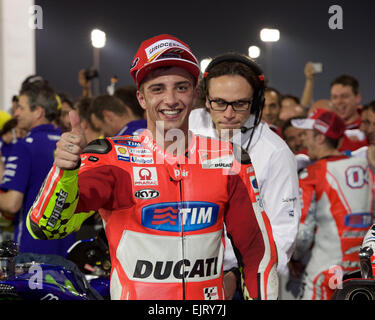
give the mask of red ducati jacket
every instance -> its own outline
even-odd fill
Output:
[[[124,136],[101,140],[89,145],[81,156],[82,163],[78,173],[63,170],[53,167],[40,194],[29,214],[28,228],[34,237],[57,238],[75,230],[82,221],[77,221],[82,212],[98,210],[103,220],[109,245],[112,265],[110,290],[112,299],[224,299],[223,276],[222,266],[224,250],[223,228],[224,222],[241,266],[244,284],[249,298],[260,299],[276,299],[278,290],[277,268],[277,255],[269,221],[261,206],[254,171],[246,152],[241,164],[238,150],[228,143],[193,135],[188,149],[184,157],[175,158],[159,147],[146,130],[138,137]],[[63,205],[57,195],[62,191],[66,198]],[[80,192],[74,192],[74,183]],[[56,211],[58,201],[61,209]]]

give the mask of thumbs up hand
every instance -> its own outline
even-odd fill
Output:
[[[57,167],[68,170],[76,168],[80,160],[80,155],[87,144],[85,136],[84,131],[80,124],[80,119],[78,114],[75,110],[69,111],[69,116],[72,128],[70,132],[67,132],[62,135],[56,146],[55,157],[55,163]]]

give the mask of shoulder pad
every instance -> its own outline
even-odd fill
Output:
[[[88,144],[83,151],[83,153],[105,154],[109,153],[112,149],[112,146],[110,142],[106,139],[96,139]]]
[[[251,164],[251,160],[249,155],[246,150],[239,145],[236,144],[231,142],[233,149],[233,153],[236,160],[242,164]]]

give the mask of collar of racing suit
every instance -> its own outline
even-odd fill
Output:
[[[190,157],[190,154],[194,154],[196,150],[196,137],[193,132],[189,131],[189,142],[188,147],[185,151],[183,155],[175,156],[169,153],[167,147],[167,151],[163,147],[163,142],[165,138],[164,136],[160,137],[162,142],[160,145],[158,142],[158,137],[154,138],[149,130],[145,130],[139,134],[139,138],[142,144],[151,151],[156,153],[157,160],[159,159],[168,163],[172,165],[178,163],[185,163],[186,159]]]

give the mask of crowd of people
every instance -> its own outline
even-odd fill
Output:
[[[293,298],[311,300],[330,299],[336,289],[331,280],[338,267],[343,274],[359,268],[358,253],[367,232],[374,223],[375,101],[363,103],[358,80],[350,75],[338,75],[330,84],[330,98],[314,101],[315,70],[311,61],[304,66],[305,84],[301,97],[281,92],[270,86],[259,65],[244,54],[229,52],[216,56],[201,75],[196,58],[186,43],[170,35],[159,35],[143,42],[136,54],[130,71],[135,83],[120,86],[93,97],[90,81],[82,69],[77,76],[83,94],[75,100],[68,94],[55,91],[52,84],[40,76],[31,76],[23,81],[8,113],[1,117],[0,210],[0,239],[14,239],[22,253],[65,255],[69,247],[82,236],[80,230],[103,222],[111,254],[111,299],[280,299],[284,290],[291,292]],[[168,139],[168,130],[181,129],[185,138]],[[234,169],[236,162],[239,168],[235,173],[223,173],[226,168]],[[181,227],[182,238],[175,237],[176,225]],[[201,228],[197,227],[201,219],[207,223]],[[196,158],[200,167],[188,161]]]

